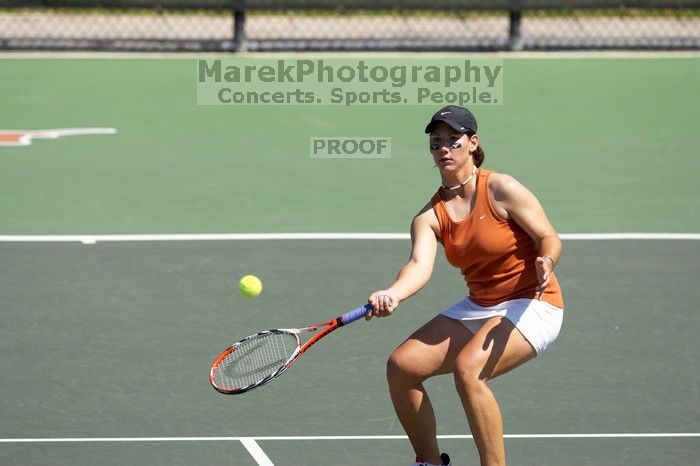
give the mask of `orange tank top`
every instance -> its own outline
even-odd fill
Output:
[[[492,306],[507,300],[519,298],[535,298],[538,284],[535,262],[538,254],[534,241],[515,221],[504,219],[498,215],[491,204],[488,191],[488,177],[492,171],[481,169],[477,173],[476,196],[474,207],[466,219],[458,222],[453,221],[448,214],[440,188],[432,198],[431,202],[439,223],[440,235],[448,262],[460,269],[468,286],[470,299],[483,306]],[[559,308],[563,308],[563,298],[557,278],[553,276],[543,295],[543,300]]]

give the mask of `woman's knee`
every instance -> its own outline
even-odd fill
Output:
[[[439,315],[419,329],[404,342],[392,353],[387,362],[387,375],[390,380],[409,380],[417,382],[421,382],[435,375],[444,374],[452,372],[453,360],[458,351],[468,343],[472,335],[462,324],[446,317]]]
[[[404,344],[393,352],[387,360],[386,369],[387,378],[389,382],[401,380],[410,379],[421,383],[424,379],[416,368],[416,356],[410,348],[406,348]]]
[[[484,362],[481,354],[475,354],[468,352],[462,352],[455,360],[454,375],[455,383],[458,388],[467,389],[481,384],[487,380],[487,377],[484,370]]]
[[[406,374],[409,368],[406,363],[406,359],[403,355],[399,347],[390,355],[387,361],[386,366],[386,371],[387,377],[391,382],[391,380]]]

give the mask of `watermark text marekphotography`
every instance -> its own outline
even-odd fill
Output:
[[[388,59],[289,59],[234,58],[228,59],[201,59],[197,61],[197,100],[199,105],[336,105],[343,106],[366,105],[498,105],[503,103],[503,86],[504,74],[503,61],[494,59],[412,59],[406,58]]]
[[[311,158],[357,158],[366,159],[391,158],[391,138],[387,137],[310,137],[310,154]]]

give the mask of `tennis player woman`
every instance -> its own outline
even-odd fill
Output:
[[[412,335],[393,352],[387,364],[389,389],[396,413],[409,438],[417,458],[415,465],[449,465],[449,455],[440,454],[436,437],[436,423],[432,406],[423,385],[424,380],[436,375],[451,373],[483,465],[506,465],[502,419],[499,406],[486,382],[508,372],[533,358],[557,338],[563,320],[563,298],[554,271],[562,250],[561,242],[536,197],[513,177],[481,168],[485,154],[480,146],[475,118],[466,108],[448,106],[436,112],[424,131],[429,134],[430,151],[441,176],[442,186],[414,218],[411,227],[412,251],[391,287],[371,294],[368,300],[373,307],[366,318],[390,316],[399,303],[415,294],[430,280],[439,242],[443,245],[448,262],[462,271],[470,294],[431,320]]]

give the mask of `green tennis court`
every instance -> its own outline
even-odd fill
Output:
[[[233,398],[215,393],[207,379],[210,362],[229,342],[261,329],[296,326],[326,320],[363,303],[369,292],[391,281],[410,250],[405,234],[412,216],[434,192],[439,178],[427,155],[422,130],[433,106],[286,106],[196,106],[196,59],[3,56],[0,60],[0,131],[69,128],[115,128],[116,133],[33,139],[25,146],[0,146],[0,374],[0,464],[226,464],[230,465],[411,464],[411,448],[392,410],[383,374],[387,355],[417,326],[464,295],[459,274],[440,258],[430,284],[389,319],[360,322],[330,335],[273,385]],[[557,271],[567,304],[564,327],[558,341],[543,356],[491,384],[503,410],[509,462],[515,465],[683,465],[696,463],[700,447],[697,347],[700,255],[696,157],[700,60],[694,55],[631,57],[504,58],[504,105],[475,107],[488,168],[513,174],[537,194],[564,240],[564,255]],[[477,456],[450,376],[429,381],[443,447],[456,464],[475,464]],[[390,159],[314,159],[309,156],[310,137],[367,136],[392,138]],[[246,301],[236,293],[236,280],[251,272],[265,283],[262,296]]]

